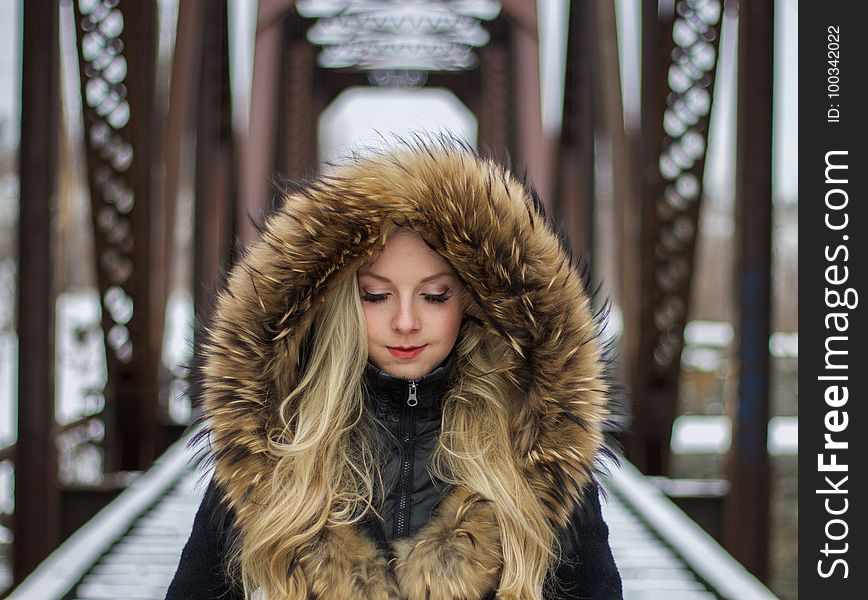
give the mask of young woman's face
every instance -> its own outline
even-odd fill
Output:
[[[445,359],[455,344],[462,318],[461,295],[463,287],[449,264],[440,256],[428,247],[417,233],[407,229],[398,229],[388,240],[383,251],[373,263],[358,272],[359,289],[367,326],[369,360],[378,367],[395,376],[417,379],[429,373]]]

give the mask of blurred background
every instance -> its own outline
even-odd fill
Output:
[[[780,598],[797,599],[797,204],[797,0],[259,0],[42,0],[0,0],[0,595],[25,577],[70,534],[129,487],[183,433],[195,411],[186,392],[186,363],[193,353],[193,319],[207,320],[220,269],[255,235],[250,219],[271,210],[273,177],[308,177],[330,160],[416,132],[451,132],[526,169],[551,214],[563,223],[587,268],[601,308],[610,299],[607,331],[619,350],[618,374],[626,387],[616,437],[641,474]]]

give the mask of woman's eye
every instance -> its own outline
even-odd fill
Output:
[[[362,301],[372,303],[379,303],[384,301],[388,298],[389,294],[385,293],[379,294],[375,294],[364,291],[361,296]],[[426,301],[433,303],[445,303],[451,296],[447,290],[446,292],[439,294],[422,294]]]
[[[386,299],[387,295],[385,294],[372,294],[368,292],[364,292],[361,297],[363,301],[367,302],[376,303],[382,302]]]

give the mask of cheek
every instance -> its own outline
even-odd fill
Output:
[[[460,327],[463,314],[459,306],[454,309],[449,311],[447,316],[445,315],[444,321],[443,334],[452,337],[457,337]]]
[[[363,314],[364,312],[366,330],[369,338],[375,338],[378,326],[376,312],[369,309],[369,307],[363,304]]]

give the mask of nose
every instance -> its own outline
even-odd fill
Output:
[[[393,324],[395,330],[403,334],[414,332],[419,329],[420,323],[416,309],[414,306],[412,297],[402,299],[399,304],[397,313],[394,317]]]

